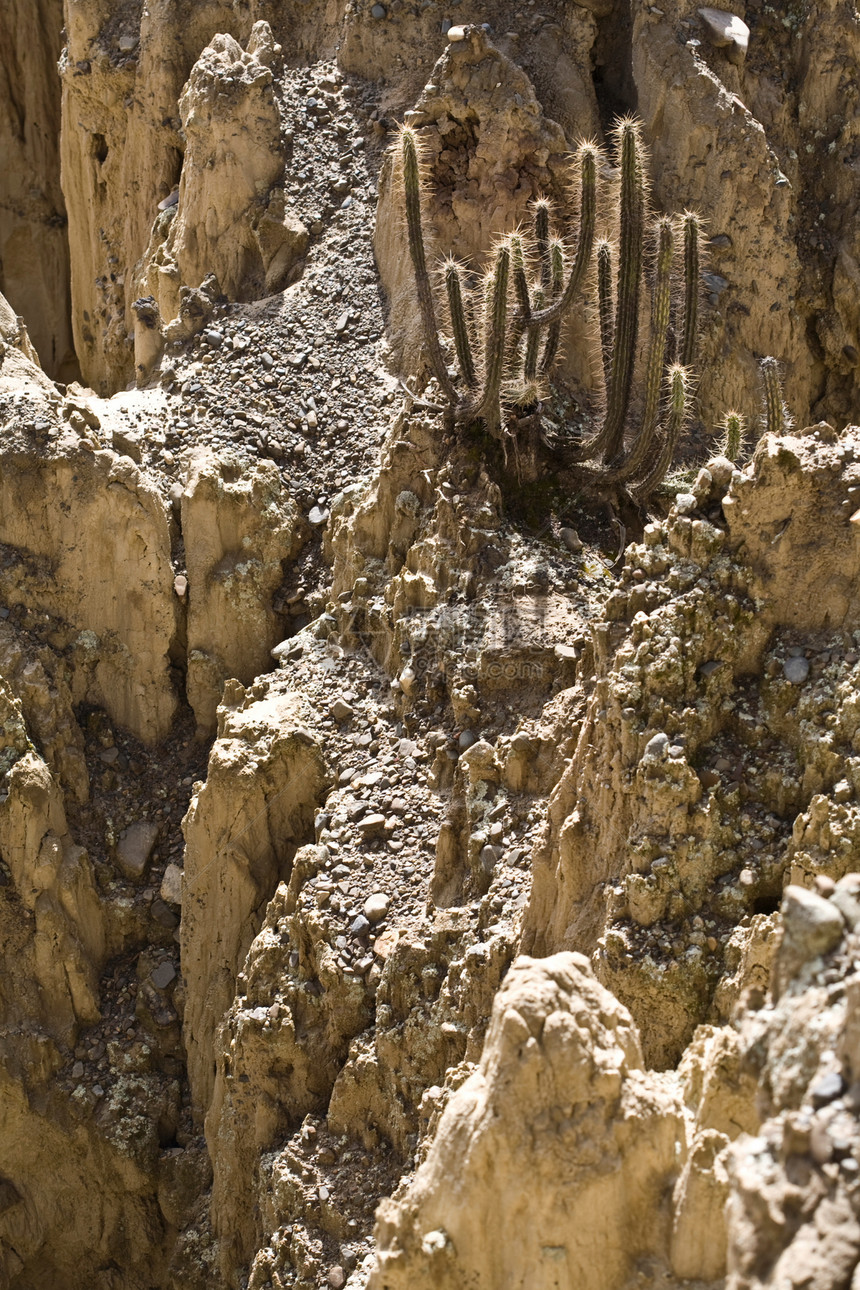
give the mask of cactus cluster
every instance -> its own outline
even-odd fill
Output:
[[[596,281],[596,300],[605,395],[601,424],[595,435],[569,445],[569,454],[579,463],[645,500],[667,472],[689,413],[700,282],[700,221],[692,211],[677,219],[653,216],[648,198],[645,152],[638,123],[628,117],[617,124],[612,141],[619,181],[603,181],[603,155],[593,142],[580,143],[572,158],[573,183],[578,199],[578,229],[574,253],[554,228],[552,204],[544,197],[533,204],[533,228],[515,230],[499,240],[486,273],[479,279],[450,257],[443,266],[447,320],[456,351],[459,379],[453,378],[444,358],[437,316],[438,292],[427,265],[422,223],[423,178],[418,138],[413,127],[403,127],[394,146],[395,163],[402,179],[409,247],[430,366],[455,425],[481,420],[489,432],[504,441],[508,434],[506,411],[536,405],[558,353],[564,320],[589,281]],[[650,277],[650,317],[644,361],[639,359],[646,277]],[[618,230],[615,238],[596,236],[599,214]]]
[[[762,413],[760,423],[762,430],[777,435],[783,435],[789,431],[793,423],[785,403],[779,364],[773,356],[767,356],[760,360],[759,366],[762,378]],[[719,453],[738,465],[747,454],[747,419],[737,411],[732,410],[725,413],[718,427],[722,434],[718,449]]]

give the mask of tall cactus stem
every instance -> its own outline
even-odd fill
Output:
[[[614,473],[616,479],[622,480],[635,477],[650,457],[652,442],[657,430],[661,389],[664,372],[671,311],[671,282],[674,254],[674,231],[671,219],[663,217],[657,221],[656,236],[657,245],[652,299],[651,334],[645,376],[645,396],[640,430],[629,453]]]
[[[527,334],[523,367],[524,379],[528,384],[536,380],[542,330],[536,326],[531,326]],[[535,291],[534,306],[536,310],[540,310],[544,304],[544,291],[540,287]]]
[[[525,266],[522,238],[519,233],[513,233],[510,238],[511,264],[516,298],[522,324],[526,326],[530,323],[532,313],[531,300]]]
[[[502,383],[507,342],[508,291],[511,260],[510,240],[506,239],[499,244],[493,268],[487,276],[485,293],[484,342],[484,366],[483,387],[479,403],[475,409],[475,415],[483,418],[490,433],[497,435],[499,426],[499,396]]]
[[[569,278],[562,294],[553,304],[532,316],[532,321],[538,325],[545,325],[562,318],[577,295],[584,281],[593,250],[596,219],[596,200],[598,148],[592,143],[582,143],[578,155],[580,170],[580,213],[579,234],[576,255]]]
[[[454,341],[460,369],[464,380],[469,389],[474,389],[477,383],[477,378],[463,299],[463,286],[460,266],[452,258],[445,262],[445,280]]]
[[[611,368],[607,394],[606,427],[606,458],[611,461],[618,455],[623,439],[627,414],[631,396],[638,335],[639,299],[642,271],[645,204],[642,147],[638,124],[627,118],[618,125],[617,138],[621,170],[619,254],[617,276],[617,300]]]
[[[540,267],[540,282],[545,294],[548,291],[551,279],[551,265],[549,251],[549,243],[550,233],[549,226],[550,204],[544,197],[535,202],[534,213],[534,227],[535,241]]]
[[[788,418],[786,412],[778,364],[775,358],[768,356],[761,360],[760,367],[763,375],[764,387],[765,426],[767,431],[776,435],[785,434],[788,428]]]
[[[668,396],[668,407],[664,432],[660,448],[645,476],[633,488],[634,495],[641,501],[645,501],[664,478],[671,464],[687,418],[691,383],[689,371],[679,364],[674,364],[667,373]]]
[[[420,208],[421,190],[421,173],[415,132],[408,125],[400,131],[400,146],[409,248],[416,282],[416,289],[428,353],[433,372],[449,403],[455,407],[458,402],[458,395],[448,372],[439,341],[432,288],[427,268]]]
[[[614,327],[614,310],[612,294],[612,258],[611,245],[607,239],[600,239],[597,245],[596,259],[597,263],[598,309],[602,364],[605,385],[608,386],[611,367],[611,361]]]
[[[680,363],[686,367],[691,367],[694,359],[697,339],[698,319],[698,308],[700,288],[700,248],[701,224],[698,215],[691,211],[685,211],[682,220],[684,235],[684,308]]]
[[[545,345],[540,364],[541,373],[548,373],[556,359],[561,337],[562,321],[560,316],[548,325]],[[550,261],[551,269],[550,286],[552,298],[556,298],[561,295],[564,284],[564,261],[562,244],[557,240],[553,240],[550,245]]]

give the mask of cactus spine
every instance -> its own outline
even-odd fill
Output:
[[[468,418],[481,417],[491,433],[497,433],[500,417],[499,400],[503,377],[507,341],[508,291],[511,261],[511,240],[504,240],[498,246],[493,269],[487,274],[485,288],[486,312],[484,322],[484,335],[485,341],[483,390],[479,400],[471,408]]]
[[[614,472],[616,479],[623,480],[636,477],[649,458],[658,425],[660,396],[666,359],[671,310],[671,277],[674,253],[674,231],[671,219],[662,216],[657,225],[657,245],[652,303],[651,336],[645,376],[645,396],[641,427],[632,448]]]

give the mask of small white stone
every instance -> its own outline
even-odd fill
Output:
[[[401,688],[407,695],[411,694],[416,678],[415,672],[411,666],[408,665],[404,667],[399,676],[399,680]]]
[[[373,924],[380,922],[387,916],[390,906],[390,898],[386,893],[377,892],[370,895],[365,902],[363,909],[364,916]]]
[[[454,26],[448,29],[447,36],[449,43],[457,43],[463,41],[465,38],[465,28],[461,26]]]
[[[160,890],[161,897],[166,903],[181,906],[182,900],[182,869],[174,863],[169,863],[166,868],[162,880]]]
[[[698,12],[704,23],[710,42],[716,47],[734,46],[745,54],[749,43],[750,30],[746,23],[738,16],[729,12],[709,7],[699,8]]]

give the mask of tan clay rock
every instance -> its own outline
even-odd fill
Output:
[[[250,948],[243,969],[243,984],[218,1034],[219,1055],[213,1096],[206,1122],[207,1140],[214,1164],[211,1218],[218,1239],[221,1269],[228,1282],[259,1247],[266,1230],[260,1231],[258,1213],[250,1206],[235,1206],[236,1194],[249,1195],[258,1183],[262,1155],[281,1143],[289,1127],[308,1111],[323,1111],[353,1037],[366,1029],[372,1017],[371,1001],[359,979],[344,974],[337,964],[332,931],[325,914],[314,905],[296,908],[297,880],[302,872],[316,872],[325,848],[308,846],[297,852],[290,884],[281,883],[267,908],[265,922]],[[260,1209],[265,1204],[260,1187]]]
[[[71,432],[56,438],[46,450],[31,431],[10,434],[8,426],[0,455],[0,538],[16,556],[0,582],[14,579],[14,597],[72,625],[91,638],[91,650],[83,649],[72,687],[76,703],[86,700],[104,707],[114,720],[148,743],[165,737],[178,705],[171,674],[170,653],[178,628],[167,508],[154,484],[128,459],[108,450],[95,451]],[[133,588],[131,594],[120,594],[118,587]]]
[[[22,1008],[20,1022],[28,1018],[58,1041],[74,1044],[79,1027],[99,1018],[99,973],[106,950],[104,918],[87,854],[69,835],[61,791],[43,760],[32,749],[19,705],[0,678],[0,762],[3,772],[0,806],[0,851],[17,900],[9,903],[4,893],[4,978],[10,986],[8,998]],[[17,1019],[6,1010],[6,1023],[14,1025]],[[34,984],[37,988],[37,999],[29,998]]]
[[[31,392],[35,398],[48,399],[53,406],[59,403],[58,393],[52,382],[41,369],[38,356],[32,344],[23,318],[18,317],[4,296],[0,295],[0,392],[5,393]]]
[[[333,1132],[350,1134],[373,1146],[381,1136],[405,1156],[419,1133],[423,1138],[422,1151],[426,1153],[448,1096],[465,1080],[479,1060],[493,1000],[515,951],[511,939],[500,933],[474,943],[466,920],[446,913],[427,934],[386,933],[374,940],[374,952],[384,963],[376,994],[376,1024],[373,1031],[357,1037],[335,1082],[328,1108],[328,1123]],[[432,999],[433,983],[442,980],[438,995]]]
[[[801,279],[801,266],[794,238],[792,191],[763,127],[744,102],[730,74],[737,74],[722,54],[717,55],[725,84],[692,46],[679,39],[676,24],[659,9],[641,7],[636,14],[632,44],[638,106],[652,150],[652,172],[657,201],[691,206],[705,217],[709,235],[725,239],[726,250],[718,250],[709,265],[716,318],[701,344],[699,400],[704,421],[714,425],[727,407],[737,407],[752,418],[757,414],[757,357],[773,353],[792,366],[792,396],[800,407],[809,407],[813,367],[804,349],[804,322],[796,305]]]
[[[71,334],[69,279],[69,255],[64,204],[59,172],[60,90],[55,69],[61,50],[62,0],[10,0],[0,15],[0,82],[3,108],[0,112],[0,154],[3,158],[3,200],[0,219],[0,289],[24,316],[35,348],[46,371],[57,380],[70,380],[76,371]]]
[[[213,732],[224,680],[234,678],[245,684],[271,668],[270,651],[282,636],[280,620],[271,607],[274,594],[283,581],[285,564],[297,553],[301,542],[298,509],[283,489],[276,464],[264,460],[249,468],[203,449],[192,455],[181,503],[182,530],[185,543],[188,578],[188,659],[187,694],[201,731]]]
[[[86,1290],[93,1285],[93,1263],[107,1268],[112,1261],[121,1261],[123,1286],[136,1290],[164,1282],[176,1234],[160,1213],[158,1179],[161,1173],[165,1205],[175,1217],[187,1217],[187,1210],[169,1206],[169,1179],[174,1170],[169,1156],[159,1150],[157,1134],[149,1126],[175,1122],[179,1089],[155,1078],[125,1077],[94,1107],[91,1094],[82,1086],[71,1097],[68,1114],[61,1119],[49,1113],[51,1090],[45,1069],[39,1070],[44,1042],[32,1035],[27,1086],[8,1077],[16,1062],[8,1047],[0,1080],[0,1133],[3,1139],[3,1212],[0,1216],[0,1279],[11,1288],[61,1286],[66,1290]],[[69,1206],[69,1196],[88,1196],[89,1204]],[[197,1189],[205,1185],[205,1169],[198,1166]]]
[[[703,471],[690,493],[679,494],[667,520],[645,528],[644,541],[628,549],[627,566],[606,605],[607,622],[595,632],[595,677],[572,760],[549,801],[550,828],[536,847],[534,885],[523,923],[525,950],[576,948],[591,952],[600,978],[634,1014],[648,1062],[675,1065],[698,1022],[728,1018],[746,989],[766,990],[775,946],[773,915],[786,882],[838,881],[848,870],[860,824],[856,803],[854,741],[858,731],[856,655],[848,632],[856,629],[852,528],[856,435],[819,425],[800,435],[764,440],[747,470],[735,473],[723,503],[728,536],[711,501],[724,491],[711,471]],[[812,552],[839,551],[839,573],[815,578]],[[757,731],[751,744],[740,732]]]
[[[208,273],[213,273],[229,299],[250,299],[282,289],[307,248],[308,232],[286,206],[283,185],[284,159],[280,137],[280,120],[266,50],[271,54],[272,36],[267,23],[257,23],[246,53],[231,35],[217,34],[200,56],[178,103],[187,142],[176,210],[164,246],[155,251],[146,277],[165,323],[179,315],[181,286],[197,287]]]
[[[378,1269],[370,1277],[369,1290],[414,1290],[547,1284],[616,1290],[640,1257],[665,1257],[669,1236],[658,1198],[677,1170],[675,1145],[681,1126],[681,1107],[661,1077],[643,1072],[637,1035],[626,1011],[598,984],[583,956],[563,954],[545,960],[517,959],[497,996],[480,1066],[449,1101],[427,1159],[400,1198],[382,1203],[377,1223]]]
[[[827,1290],[848,1284],[860,1256],[860,1228],[853,1199],[860,1156],[860,1139],[856,1111],[849,1089],[858,1077],[858,993],[850,978],[846,987],[843,980],[857,952],[856,931],[831,948],[830,954],[801,962],[797,953],[781,959],[781,996],[772,1006],[750,1012],[740,1018],[740,1048],[749,1068],[758,1074],[758,1102],[765,1120],[756,1136],[741,1136],[728,1153],[730,1197],[726,1214],[728,1231],[728,1272],[726,1284],[732,1290],[757,1290],[765,1285],[800,1284]],[[787,936],[790,932],[796,948],[800,932],[796,910],[788,909]],[[808,932],[810,918],[800,919]]]
[[[779,437],[767,434],[757,446],[752,469],[736,476],[724,504],[731,539],[754,574],[752,589],[774,619],[805,631],[824,623],[853,630],[860,625],[860,522],[853,492],[860,477],[860,469],[854,464],[858,432],[853,426],[838,433],[825,423]],[[828,574],[822,577],[820,561],[827,556]]]
[[[314,811],[325,779],[319,742],[307,727],[313,716],[308,703],[292,693],[264,692],[256,699],[235,682],[219,711],[219,733],[210,755],[206,783],[194,794],[184,824],[186,847],[182,894],[181,951],[186,993],[184,1032],[195,1114],[201,1122],[210,1104],[214,1079],[212,1055],[216,1030],[234,998],[238,973],[279,880],[288,878],[295,849],[311,831]]]
[[[30,737],[61,787],[71,800],[84,803],[89,795],[89,778],[84,753],[84,739],[73,708],[73,667],[47,647],[37,650],[7,621],[0,624],[0,674],[20,703]]]

